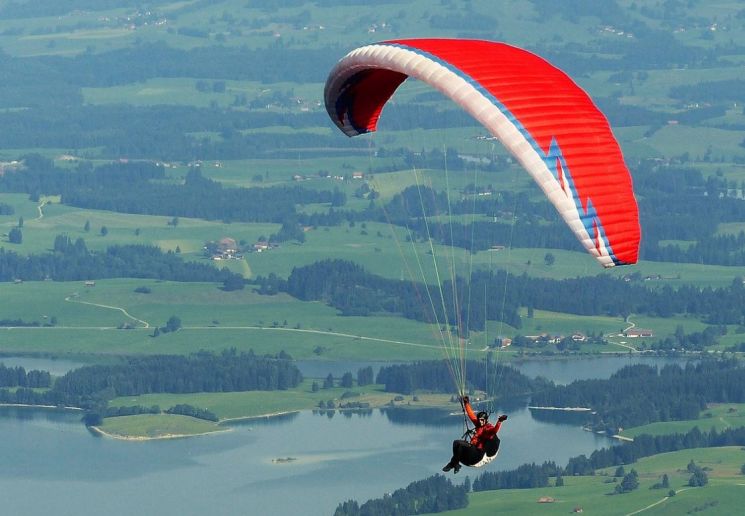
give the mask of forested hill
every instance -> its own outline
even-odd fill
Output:
[[[63,203],[83,208],[140,214],[192,217],[214,220],[281,223],[288,218],[297,218],[296,204],[326,203],[332,206],[342,206],[346,197],[339,192],[314,190],[295,186],[284,186],[261,188],[225,188],[218,182],[202,177],[198,170],[191,170],[182,183],[166,176],[164,167],[151,162],[114,163],[93,167],[84,162],[78,170],[59,169],[50,160],[38,155],[26,155],[23,169],[9,171],[0,176],[0,191],[28,193],[36,197],[42,194],[60,196]]]
[[[19,386],[14,390],[0,389],[0,403],[12,403],[77,406],[104,413],[107,401],[118,396],[134,396],[150,393],[228,392],[262,390],[286,390],[297,386],[302,380],[302,375],[285,353],[279,353],[277,357],[260,357],[251,352],[238,353],[234,348],[218,354],[203,352],[187,356],[164,355],[141,357],[128,357],[120,364],[86,366],[70,371],[55,381],[51,389],[43,391],[25,387],[29,380],[16,381],[8,386]]]
[[[475,296],[470,297],[470,313],[460,313],[460,320],[469,320],[471,330],[483,329],[485,317],[490,320],[502,320],[517,328],[521,326],[518,309],[522,307],[583,315],[625,316],[632,313],[663,317],[669,317],[675,314],[687,314],[699,316],[712,325],[745,323],[745,286],[740,278],[735,278],[730,286],[716,289],[687,286],[653,289],[632,278],[614,278],[606,275],[560,280],[511,275],[501,271],[481,271],[473,273],[470,284],[461,278],[455,290],[445,281],[442,290],[450,320],[456,320],[455,305],[465,312],[468,303],[453,303],[453,291],[460,300],[468,299],[469,292],[509,292],[505,300]],[[306,266],[294,268],[286,282],[275,278],[258,278],[259,290],[267,292],[283,290],[301,300],[321,300],[338,309],[345,315],[365,315],[378,312],[388,312],[423,321],[445,320],[440,309],[435,313],[426,300],[426,287],[421,284],[385,279],[370,273],[354,263],[337,260],[325,260]]]
[[[64,204],[84,208],[139,214],[188,217],[237,222],[269,222],[285,224],[284,234],[299,235],[299,226],[337,226],[345,222],[377,221],[406,227],[414,239],[425,241],[431,238],[445,245],[464,248],[472,252],[486,250],[498,243],[515,247],[579,250],[576,239],[563,222],[557,220],[554,208],[544,199],[532,200],[525,192],[495,191],[488,198],[474,198],[474,185],[466,185],[462,192],[465,198],[453,199],[451,194],[428,187],[407,187],[384,204],[375,203],[376,193],[369,187],[354,194],[371,201],[365,209],[339,209],[347,206],[347,193],[338,187],[332,190],[310,188],[294,184],[247,188],[226,188],[219,182],[202,176],[198,169],[192,168],[183,179],[167,176],[165,167],[151,161],[134,161],[93,166],[84,160],[74,169],[58,167],[50,160],[37,154],[23,155],[21,167],[7,169],[0,177],[0,192],[28,193],[34,198],[44,195],[59,195]],[[641,256],[644,260],[736,266],[745,265],[745,232],[720,232],[720,225],[745,220],[745,206],[731,181],[714,175],[705,177],[699,169],[680,166],[662,166],[654,160],[641,160],[633,164],[643,234]],[[402,167],[434,166],[445,158],[442,152],[424,152],[417,154],[399,149]],[[433,220],[433,215],[472,215],[470,222]],[[453,167],[463,166],[463,160],[454,149],[445,154]],[[507,167],[498,159],[482,166],[487,169]],[[317,205],[323,209],[302,210],[307,205]]]
[[[243,281],[241,276],[226,269],[219,270],[211,265],[183,260],[178,254],[171,252],[164,252],[158,247],[147,245],[135,245],[109,246],[105,252],[89,251],[82,237],[73,242],[68,236],[60,235],[54,241],[53,250],[47,253],[24,256],[0,247],[0,281],[12,281],[16,280],[37,281],[48,279],[59,281],[84,280],[127,277],[134,278],[150,278],[175,281],[200,282],[235,282],[242,285]]]
[[[531,401],[531,405],[557,407],[588,407],[597,413],[594,419],[594,427],[605,429],[614,434],[621,428],[638,426],[657,421],[695,419],[707,403],[745,403],[745,368],[736,361],[704,361],[697,365],[689,364],[683,368],[677,365],[669,365],[659,369],[644,365],[627,366],[614,374],[607,380],[579,380],[565,386],[556,386],[534,394]]]

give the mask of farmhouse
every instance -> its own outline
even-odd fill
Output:
[[[218,251],[224,254],[234,254],[238,251],[238,247],[236,242],[233,238],[225,237],[218,242]]]
[[[545,342],[553,344],[559,343],[564,337],[561,335],[550,335],[546,333],[543,333],[539,335],[526,335],[525,338],[531,340],[535,342]]]
[[[654,337],[654,333],[653,330],[647,329],[635,328],[631,328],[624,331],[624,336],[628,338]]]
[[[494,338],[493,343],[489,346],[492,348],[504,348],[509,347],[512,343],[512,339],[507,337],[498,337]]]
[[[212,241],[207,243],[204,248],[212,260],[221,260],[238,259],[242,257],[239,251],[239,247],[235,239],[229,237],[225,237],[217,242]]]

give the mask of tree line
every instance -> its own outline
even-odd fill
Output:
[[[594,475],[597,469],[619,466],[614,476],[625,476],[620,488],[613,492],[618,493],[633,489],[634,469],[626,475],[622,466],[631,464],[644,457],[686,449],[709,447],[745,446],[745,428],[729,428],[719,432],[714,428],[709,432],[701,432],[698,426],[684,434],[678,433],[670,435],[653,436],[645,434],[638,436],[632,441],[594,451],[589,457],[582,455],[570,458],[566,466],[562,467],[550,460],[540,464],[524,464],[512,470],[500,471],[487,471],[478,476],[472,484],[468,481],[459,487],[463,490],[464,507],[468,506],[467,493],[471,490],[478,492],[505,489],[526,489],[548,487],[550,478],[555,478],[555,486],[563,485],[563,476]],[[353,499],[338,505],[335,516],[349,516],[400,514],[419,514],[419,512],[395,512],[401,505],[401,501],[409,499],[406,492],[414,483],[404,490],[397,490],[398,498],[394,500],[387,496],[381,499],[373,499],[361,505]],[[695,486],[705,485],[706,480],[699,466],[689,463],[688,469],[693,475],[688,485]],[[419,482],[431,483],[446,492],[451,488],[443,484],[445,479],[441,474]],[[430,506],[426,512],[439,512],[452,509],[443,504],[440,509],[435,510]],[[653,487],[662,489],[665,484],[664,477],[662,483]],[[434,494],[429,494],[430,504],[434,502]]]
[[[475,271],[469,280],[457,278],[453,287],[448,279],[442,286],[444,306],[427,304],[428,295],[439,299],[440,286],[386,279],[368,272],[361,266],[349,261],[327,259],[308,265],[294,268],[286,280],[273,276],[256,278],[257,291],[271,295],[281,290],[303,301],[322,301],[338,309],[344,315],[367,315],[375,313],[393,313],[411,319],[432,323],[438,321],[468,321],[468,327],[460,329],[466,337],[470,330],[483,330],[486,320],[501,320],[518,329],[522,326],[520,307],[581,315],[603,315],[624,317],[632,313],[661,317],[683,314],[698,316],[711,325],[745,324],[745,286],[742,278],[735,278],[729,286],[716,288],[691,286],[661,287],[647,283],[637,272],[622,279],[604,275],[582,277],[560,280],[508,274],[504,271]],[[504,301],[498,296],[471,295],[474,292],[509,292]],[[703,346],[714,342],[708,329],[698,341]]]
[[[705,179],[700,170],[678,166],[661,165],[652,160],[643,160],[633,164],[641,227],[644,231],[639,255],[644,260],[711,264],[732,266],[745,264],[745,232],[733,235],[717,234],[718,224],[745,220],[745,204],[735,195],[744,186],[713,175]],[[446,245],[464,248],[472,252],[488,249],[495,245],[580,250],[576,238],[559,218],[553,207],[546,200],[530,201],[526,194],[495,190],[489,200],[453,199],[445,192],[438,192],[429,187],[408,187],[372,215],[379,221],[387,221],[408,228],[418,240],[432,239]],[[430,220],[433,216],[465,214],[483,215],[495,218],[492,222],[477,220],[466,223],[458,222],[444,223]],[[497,221],[508,215],[512,222]],[[669,242],[675,240],[687,241],[685,245]],[[448,168],[457,168],[455,163]]]
[[[282,223],[289,217],[297,217],[296,205],[316,204],[343,205],[346,201],[344,194],[337,191],[315,190],[293,186],[284,186],[260,188],[225,188],[218,182],[203,177],[197,169],[190,170],[182,184],[168,183],[164,167],[150,162],[114,163],[92,167],[85,161],[77,170],[59,169],[49,159],[36,155],[26,155],[24,159],[25,166],[22,170],[10,171],[0,177],[0,191],[28,193],[32,195],[47,194],[60,195],[62,203],[83,208],[142,214],[193,217],[211,220]]]
[[[413,482],[405,488],[399,489],[382,498],[371,499],[361,504],[353,499],[339,504],[335,511],[333,516],[403,516],[444,512],[464,508],[468,505],[467,490],[463,485],[455,485],[442,475],[438,474],[423,480]]]
[[[632,441],[594,451],[589,457],[582,455],[570,458],[565,467],[559,467],[553,462],[545,462],[541,464],[525,464],[513,470],[506,471],[484,472],[473,481],[472,487],[473,491],[485,491],[503,489],[528,489],[536,487],[548,487],[549,477],[580,476],[594,475],[598,469],[631,464],[642,458],[658,454],[694,448],[737,446],[745,446],[745,427],[729,428],[719,432],[713,428],[708,432],[702,432],[697,426],[692,429],[684,434],[679,433],[668,435],[653,436],[646,434],[638,436]]]
[[[23,366],[7,367],[4,363],[0,362],[0,387],[16,387],[39,388],[47,388],[51,386],[51,374],[47,371],[33,370],[27,371]]]
[[[607,380],[579,380],[567,385],[554,385],[532,395],[531,404],[538,406],[567,407],[587,407],[593,409],[592,425],[597,429],[603,429],[612,434],[617,433],[619,428],[633,427],[659,421],[695,419],[708,403],[745,403],[745,369],[734,360],[714,361],[705,360],[697,364],[690,363],[683,367],[676,365],[667,365],[661,368],[644,365],[627,366],[615,373]]]
[[[258,390],[284,390],[297,386],[302,379],[301,373],[291,361],[257,356],[251,352],[239,354],[234,348],[218,354],[203,352],[187,356],[165,355],[126,358],[123,364],[85,366],[66,373],[55,382],[54,389],[76,396],[83,396],[106,392],[106,397],[133,396],[150,393],[228,392]]]
[[[393,392],[405,394],[411,394],[418,390],[446,393],[453,392],[453,383],[448,365],[443,359],[435,361],[423,361],[410,364],[400,364],[382,367],[377,374],[376,383],[383,384],[386,392]],[[487,362],[468,360],[463,366],[468,372],[467,389],[475,389],[484,391],[491,395],[498,395],[506,398],[526,395],[540,391],[553,385],[550,381],[541,378],[531,379],[510,366],[498,366],[489,360]]]
[[[39,281],[47,279],[59,281],[85,280],[122,277],[139,278],[149,278],[173,281],[195,282],[226,282],[234,276],[242,277],[226,269],[219,270],[208,264],[184,261],[179,255],[170,251],[165,253],[157,247],[148,245],[133,245],[111,246],[101,252],[88,250],[83,239],[79,238],[74,243],[68,236],[60,235],[55,239],[53,251],[42,254],[35,254],[23,256],[0,247],[0,281],[12,281],[18,279],[30,281]]]
[[[224,189],[220,183],[203,177],[197,169],[192,169],[182,183],[167,182],[164,167],[145,161],[95,166],[83,161],[76,170],[59,169],[49,160],[37,155],[26,155],[24,170],[8,170],[0,179],[0,191],[23,192],[36,196],[42,193],[61,195],[63,203],[86,208],[145,214],[194,217],[215,220],[282,223],[283,227],[276,238],[299,238],[301,226],[335,226],[347,221],[376,220],[406,227],[416,240],[432,240],[476,252],[498,245],[579,250],[579,243],[546,200],[531,201],[525,193],[494,191],[488,199],[466,198],[453,199],[445,192],[439,192],[427,187],[409,187],[380,207],[371,202],[367,209],[356,212],[338,211],[347,201],[341,191],[314,190],[296,186]],[[700,171],[681,167],[668,167],[646,160],[635,164],[636,188],[639,199],[641,225],[644,229],[640,255],[646,260],[729,265],[745,265],[745,232],[730,235],[717,233],[719,223],[745,221],[745,204],[734,195],[741,187],[715,175],[705,179]],[[429,220],[435,215],[473,214],[494,218],[493,222],[479,221],[445,223]],[[295,206],[313,203],[329,205],[328,210],[307,214],[299,212]],[[452,168],[460,158],[454,149],[444,156],[440,150],[434,161],[453,160]],[[686,244],[670,243],[683,240]]]
[[[178,404],[163,411],[158,405],[147,407],[138,405],[132,406],[107,407],[103,413],[87,414],[86,421],[88,425],[97,425],[102,423],[103,418],[127,416],[143,414],[160,414],[162,413],[183,415],[199,419],[215,422],[220,420],[214,413],[207,409],[200,408],[187,404]]]
[[[162,355],[124,358],[122,363],[105,365],[91,365],[75,369],[58,378],[48,390],[34,390],[30,387],[5,388],[0,390],[0,403],[66,406],[74,406],[89,410],[87,421],[100,421],[106,414],[108,400],[121,396],[134,396],[149,393],[230,392],[259,390],[284,390],[295,387],[302,381],[301,373],[290,359],[256,356],[252,351],[239,353],[234,348],[216,354],[205,351],[188,356]]]

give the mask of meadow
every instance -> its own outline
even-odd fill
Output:
[[[624,466],[626,473],[634,469],[639,475],[639,488],[626,494],[614,494],[614,488],[621,479],[612,477],[616,468],[598,471],[595,476],[563,477],[564,486],[517,490],[501,490],[470,493],[468,508],[444,513],[450,515],[532,514],[539,515],[563,515],[581,511],[585,513],[609,515],[628,515],[640,513],[658,515],[688,514],[705,511],[714,514],[735,514],[740,513],[744,478],[740,470],[745,461],[745,451],[738,447],[723,447],[685,450],[648,457]],[[687,486],[691,474],[686,469],[691,460],[706,470],[709,480],[707,486],[694,488]],[[668,475],[670,487],[666,489],[653,489],[653,485],[659,483],[664,474]],[[676,494],[670,498],[669,490],[674,490]]]
[[[214,393],[164,394],[147,394],[131,397],[119,397],[109,402],[112,407],[142,406],[147,407],[158,406],[163,410],[179,404],[187,404],[211,411],[220,419],[220,424],[200,420],[198,426],[192,426],[193,418],[164,414],[106,418],[101,430],[121,436],[147,438],[162,436],[164,427],[169,430],[166,434],[190,435],[225,430],[223,423],[238,419],[249,419],[305,410],[315,409],[322,402],[333,401],[336,405],[350,402],[367,404],[371,409],[385,406],[404,405],[410,408],[447,407],[451,402],[450,395],[438,394],[423,394],[416,397],[406,396],[396,402],[394,394],[384,392],[382,385],[346,388],[336,387],[314,391],[312,385],[315,381],[320,385],[321,379],[305,379],[298,387],[282,392],[280,396],[257,391]]]
[[[684,434],[696,427],[703,432],[709,432],[712,428],[718,431],[745,426],[745,404],[737,403],[724,403],[720,404],[712,404],[702,411],[697,419],[676,421],[658,422],[623,430],[620,435],[624,437],[633,438],[641,434],[662,435],[678,433]]]

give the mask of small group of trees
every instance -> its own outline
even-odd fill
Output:
[[[621,482],[616,485],[614,490],[615,494],[622,494],[630,492],[638,488],[639,487],[638,474],[635,469],[631,469],[631,471],[623,476]]]
[[[346,388],[352,388],[355,382],[353,374],[350,372],[345,372],[341,377],[337,383],[332,373],[330,373],[325,377],[321,386],[320,387],[316,381],[313,382],[312,387],[313,392],[317,392],[319,388],[326,389],[334,388],[336,386]],[[357,375],[357,385],[362,386],[369,385],[374,383],[374,374],[372,366],[368,366],[358,370]]]
[[[23,240],[23,235],[21,229],[17,227],[13,227],[8,233],[8,242],[15,244],[21,244]]]
[[[687,467],[687,471],[692,474],[687,484],[691,487],[701,487],[705,486],[708,482],[708,476],[704,469],[691,460]]]
[[[164,333],[170,333],[178,331],[181,327],[182,323],[180,318],[176,315],[172,315],[167,321],[165,325],[161,327],[156,327],[153,332],[152,337],[157,337]]]

